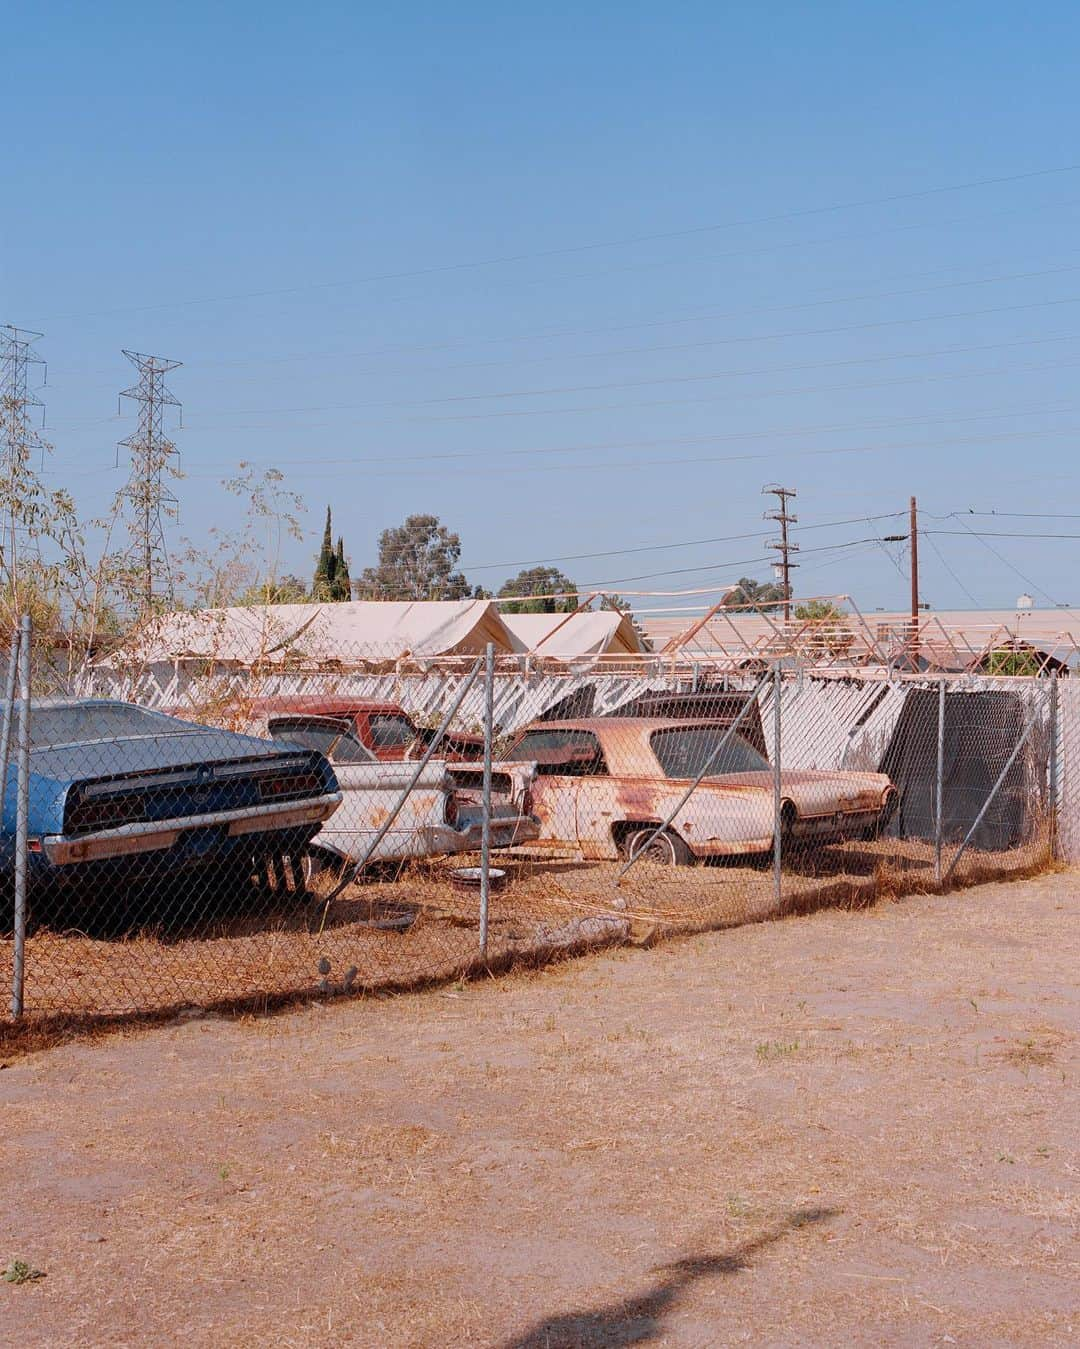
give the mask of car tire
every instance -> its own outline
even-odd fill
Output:
[[[684,841],[673,831],[664,829],[650,839],[653,834],[653,828],[636,831],[628,836],[625,845],[627,856],[658,865],[669,866],[686,866],[692,864],[693,856]],[[640,855],[637,850],[646,845]]]
[[[885,795],[881,809],[877,819],[861,833],[861,838],[866,841],[876,841],[885,834],[897,810],[899,803],[899,792],[890,789]]]

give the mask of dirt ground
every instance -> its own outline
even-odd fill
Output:
[[[87,1018],[178,1010],[188,1004],[205,1008],[317,991],[327,961],[332,985],[352,971],[351,986],[373,990],[457,977],[481,967],[478,894],[459,892],[449,881],[453,868],[480,860],[464,855],[407,863],[397,874],[387,870],[350,888],[328,907],[319,897],[249,891],[246,899],[233,894],[227,915],[206,906],[205,879],[148,886],[143,911],[135,910],[124,886],[75,901],[59,919],[36,924],[27,943],[25,1005],[31,1017]],[[826,904],[861,904],[876,897],[934,889],[934,847],[919,840],[884,839],[805,850],[786,858],[781,904],[776,903],[770,857],[748,864],[669,868],[642,861],[619,883],[620,863],[589,862],[547,849],[499,853],[497,861],[510,883],[492,897],[488,961],[533,958],[567,945],[580,945],[583,921],[592,939],[611,940],[622,924],[655,937],[718,928]],[[1046,862],[1046,840],[1037,837],[1007,852],[966,851],[952,883],[963,885],[1037,869]],[[13,942],[0,937],[0,987],[10,987]],[[0,1018],[0,1054],[14,1028]]]
[[[1080,875],[1058,875],[688,936],[649,950],[622,948],[538,972],[404,996],[339,1001],[259,1019],[192,1019],[14,1059],[1,1074],[0,1265],[19,1258],[46,1277],[0,1287],[0,1342],[5,1345],[380,1346],[596,1346],[1066,1344],[1080,1339],[1080,992]]]

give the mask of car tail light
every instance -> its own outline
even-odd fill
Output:
[[[298,773],[289,775],[263,778],[259,780],[259,795],[262,800],[277,800],[312,794],[319,794],[322,788],[319,778],[313,773]]]
[[[71,833],[91,832],[141,820],[145,817],[146,802],[142,794],[130,793],[89,800],[84,798],[76,802],[69,814],[66,824],[66,832]]]
[[[456,827],[459,818],[458,805],[456,797],[453,793],[448,793],[446,797],[444,815],[445,823],[452,827]]]

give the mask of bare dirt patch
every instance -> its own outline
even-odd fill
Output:
[[[450,980],[486,967],[541,960],[562,951],[627,939],[641,944],[675,934],[722,928],[831,905],[860,906],[885,897],[935,890],[933,846],[913,840],[884,839],[813,850],[786,859],[781,902],[776,900],[768,857],[760,863],[667,868],[642,861],[618,884],[619,865],[541,851],[499,854],[497,863],[509,873],[509,885],[492,897],[489,943],[484,957],[479,950],[479,899],[452,886],[451,871],[475,858],[446,858],[407,865],[397,873],[368,878],[328,905],[315,896],[256,894],[234,904],[232,913],[182,922],[129,921],[123,895],[97,896],[63,920],[38,925],[27,945],[25,1006],[32,1017],[54,1017],[67,1030],[98,1016],[158,1015],[187,1006],[212,1007],[260,1006],[322,991],[399,989]],[[1034,873],[1047,865],[1046,841],[1036,837],[1023,846],[1004,853],[966,852],[951,884],[964,887],[983,879]],[[159,888],[152,893],[151,915],[173,906],[182,914],[201,913],[201,896]],[[10,981],[11,941],[0,940],[0,982]],[[0,1021],[0,1047],[25,1040],[26,1033]]]
[[[342,1001],[258,1019],[201,1018],[21,1058],[0,1075],[6,1154],[0,1176],[0,1268],[18,1260],[46,1277],[0,1287],[2,1341],[34,1345],[476,1345],[542,1349],[569,1346],[768,1344],[1069,1344],[1080,1327],[1079,994],[1080,886],[1073,873],[692,936],[646,951],[622,948],[546,971],[398,997]]]

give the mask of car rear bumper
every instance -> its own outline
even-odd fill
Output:
[[[48,834],[41,841],[43,854],[51,865],[60,867],[168,849],[177,844],[184,836],[203,829],[222,829],[227,837],[289,830],[318,825],[330,817],[342,802],[341,792],[334,792],[303,801],[273,803],[251,808],[230,810],[160,821],[139,822],[107,830],[73,836]]]

